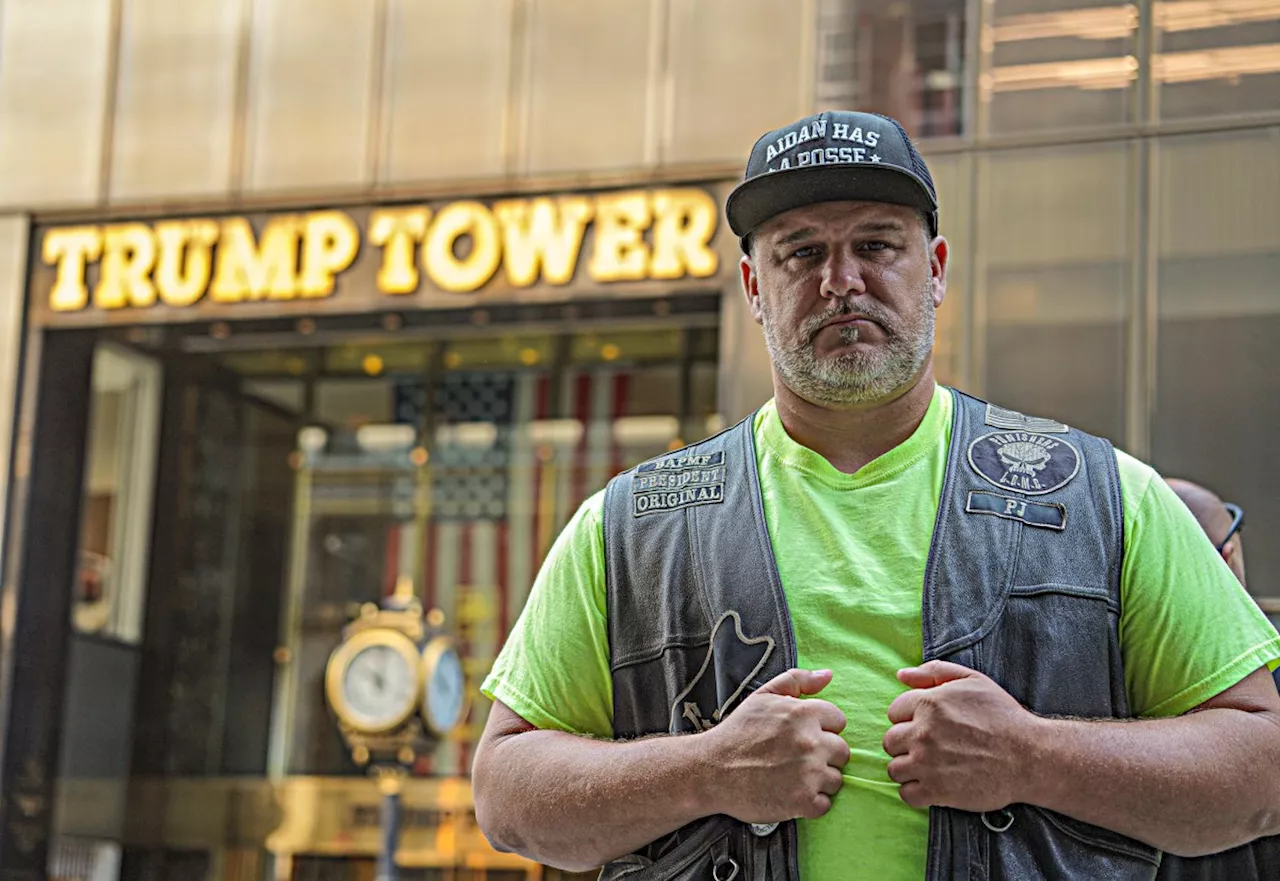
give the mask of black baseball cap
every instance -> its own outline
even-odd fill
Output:
[[[725,206],[729,225],[746,247],[746,236],[768,219],[794,208],[826,201],[879,201],[903,205],[923,211],[929,222],[931,236],[938,235],[937,194],[926,165],[899,122],[881,114],[847,111],[830,111],[817,114],[763,135],[753,146],[742,182],[730,193]]]

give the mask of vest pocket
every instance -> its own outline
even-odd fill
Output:
[[[1024,705],[1041,714],[1099,718],[1111,718],[1128,716],[1124,695],[1118,633],[1119,611],[1106,587],[1045,583],[1010,588],[999,622],[978,646],[982,669]]]
[[[1035,879],[1107,879],[1111,881],[1147,881],[1154,878],[1161,859],[1161,851],[1125,836],[1033,805],[1015,805],[1008,808],[1014,819],[1005,833],[989,832],[991,881],[1031,881]]]
[[[687,826],[649,848],[664,851],[656,859],[640,854],[628,854],[605,865],[599,876],[599,881],[731,881],[745,881],[744,867],[748,866],[750,842],[744,826],[727,817],[716,816]]]

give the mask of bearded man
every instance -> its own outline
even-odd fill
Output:
[[[523,614],[482,689],[494,702],[473,774],[477,820],[494,846],[573,871],[604,864],[604,879],[792,880],[1153,879],[1163,851],[1191,855],[1217,851],[1280,830],[1280,697],[1266,667],[1280,657],[1280,638],[1205,540],[1187,510],[1150,467],[1059,421],[1015,413],[936,384],[932,364],[935,313],[946,296],[947,241],[939,235],[936,192],[924,162],[898,123],[874,114],[831,111],[761,137],[725,210],[742,243],[741,282],[771,357],[775,397],[734,429],[621,474],[576,513],[546,559]]]

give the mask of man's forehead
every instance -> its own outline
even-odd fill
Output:
[[[814,229],[828,228],[837,229],[848,227],[898,225],[908,229],[917,222],[917,212],[911,208],[890,203],[865,201],[834,201],[817,203],[796,208],[780,213],[760,226],[756,233],[757,239],[778,239],[807,228]]]

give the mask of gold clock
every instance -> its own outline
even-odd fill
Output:
[[[419,705],[421,684],[420,675],[422,659],[418,645],[404,633],[394,629],[378,627],[357,631],[346,640],[331,654],[326,671],[326,693],[331,706],[341,723],[357,734],[376,735],[393,731],[408,722]]]

